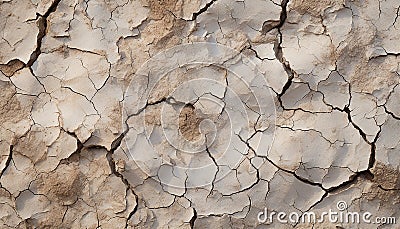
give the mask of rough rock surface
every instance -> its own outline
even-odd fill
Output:
[[[305,217],[309,211],[319,214],[339,208],[339,203],[344,203],[346,212],[369,212],[375,217],[400,220],[400,3],[396,0],[154,0],[0,0],[0,228],[395,228],[393,222],[355,223],[340,221],[308,222],[260,222],[259,217],[265,210],[298,214]]]

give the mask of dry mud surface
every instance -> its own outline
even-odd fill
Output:
[[[400,85],[400,2],[396,0],[225,0],[0,0],[0,228],[398,228],[391,223],[330,221],[302,223],[259,220],[265,210],[292,213],[302,216],[311,211],[317,214],[333,210],[344,212],[369,212],[373,217],[390,217],[399,221],[400,213]]]

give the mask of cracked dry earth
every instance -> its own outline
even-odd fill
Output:
[[[191,0],[0,0],[0,105],[0,228],[373,228],[397,228],[389,224],[359,224],[327,222],[317,223],[260,223],[257,215],[265,209],[302,214],[308,211],[319,213],[336,208],[337,201],[346,201],[348,211],[359,212],[369,211],[373,216],[400,217],[400,85],[400,2],[394,0]]]

